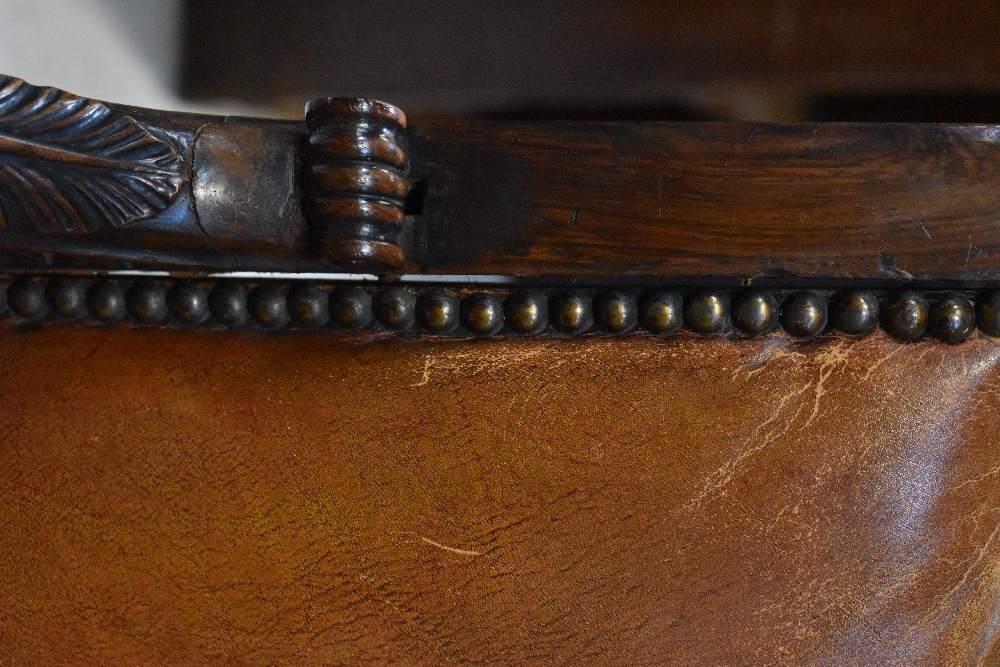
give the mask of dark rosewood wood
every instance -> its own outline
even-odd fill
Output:
[[[306,119],[310,132],[304,155],[307,165],[305,186],[308,196],[307,210],[314,225],[315,254],[336,263],[363,268],[399,269],[406,259],[396,240],[405,220],[404,207],[408,191],[406,176],[408,161],[404,145],[406,121],[401,109],[375,100],[326,98],[314,100],[307,106]]]
[[[1000,127],[963,125],[532,122],[425,120],[408,129],[400,109],[369,99],[320,99],[309,105],[306,123],[209,117],[135,109],[100,103],[6,77],[0,82],[0,248],[8,253],[3,267],[98,270],[126,266],[197,272],[230,269],[533,276],[618,281],[645,278],[677,284],[778,282],[830,287],[858,283],[880,288],[903,283],[948,283],[965,288],[1000,283],[998,215],[1000,211]]]
[[[771,279],[897,281],[920,280],[991,281],[1000,277],[996,256],[1000,246],[1000,153],[997,127],[887,124],[553,123],[428,122],[414,125],[414,178],[425,179],[427,192],[422,221],[425,245],[416,244],[411,255],[419,269],[430,273],[545,275],[654,276],[672,278],[718,277],[746,281]]]

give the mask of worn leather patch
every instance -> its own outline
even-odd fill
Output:
[[[954,348],[932,342],[904,346],[879,334],[860,341],[835,338],[803,345],[778,336],[753,340],[614,338],[352,343],[322,335],[234,336],[207,332],[68,329],[0,333],[0,522],[0,664],[207,665],[675,664],[694,665],[967,665],[1000,663],[995,634],[1000,611],[1000,474],[997,443],[999,345],[981,339]]]

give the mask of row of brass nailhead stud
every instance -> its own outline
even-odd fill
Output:
[[[303,284],[293,286],[265,283],[249,286],[229,280],[210,284],[193,281],[90,279],[71,277],[24,277],[0,285],[0,314],[10,312],[17,322],[89,318],[108,324],[128,321],[142,325],[170,324],[191,326],[208,325],[265,329],[330,327],[345,330],[375,329],[457,336],[489,336],[501,333],[536,335],[548,330],[570,336],[594,331],[620,335],[640,328],[654,334],[673,334],[685,327],[699,334],[763,335],[781,328],[795,338],[810,338],[833,328],[849,336],[865,336],[880,326],[899,340],[915,341],[928,333],[947,343],[963,342],[979,327],[987,336],[1000,336],[1000,292],[983,294],[975,305],[963,294],[947,292],[926,293],[906,292],[884,295],[862,290],[785,292],[781,290],[705,291],[554,290],[472,291],[428,287],[340,285],[334,288]]]

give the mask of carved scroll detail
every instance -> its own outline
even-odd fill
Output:
[[[374,100],[349,98],[325,98],[312,101],[306,108],[306,120],[310,132],[306,152],[306,211],[313,232],[317,255],[338,265],[378,269],[395,269],[404,265],[404,253],[395,240],[405,219],[404,204],[409,189],[406,179],[407,158],[404,146],[405,117],[402,111],[392,105]]]
[[[53,88],[33,86],[17,78],[0,75],[0,228],[23,232],[91,232],[106,229],[120,229],[157,215],[170,205],[186,182],[180,150],[166,137],[158,135],[132,118],[101,103],[78,97]]]

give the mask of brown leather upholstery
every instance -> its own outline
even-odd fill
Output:
[[[751,340],[616,338],[423,343],[398,340],[361,345],[321,335],[243,337],[209,333],[56,328],[0,335],[0,433],[0,665],[215,665],[677,664],[690,665],[1000,665],[1000,468],[997,433],[1000,345],[982,339],[952,348],[933,341],[904,346],[879,334],[858,342],[835,337],[803,345],[778,336]]]

